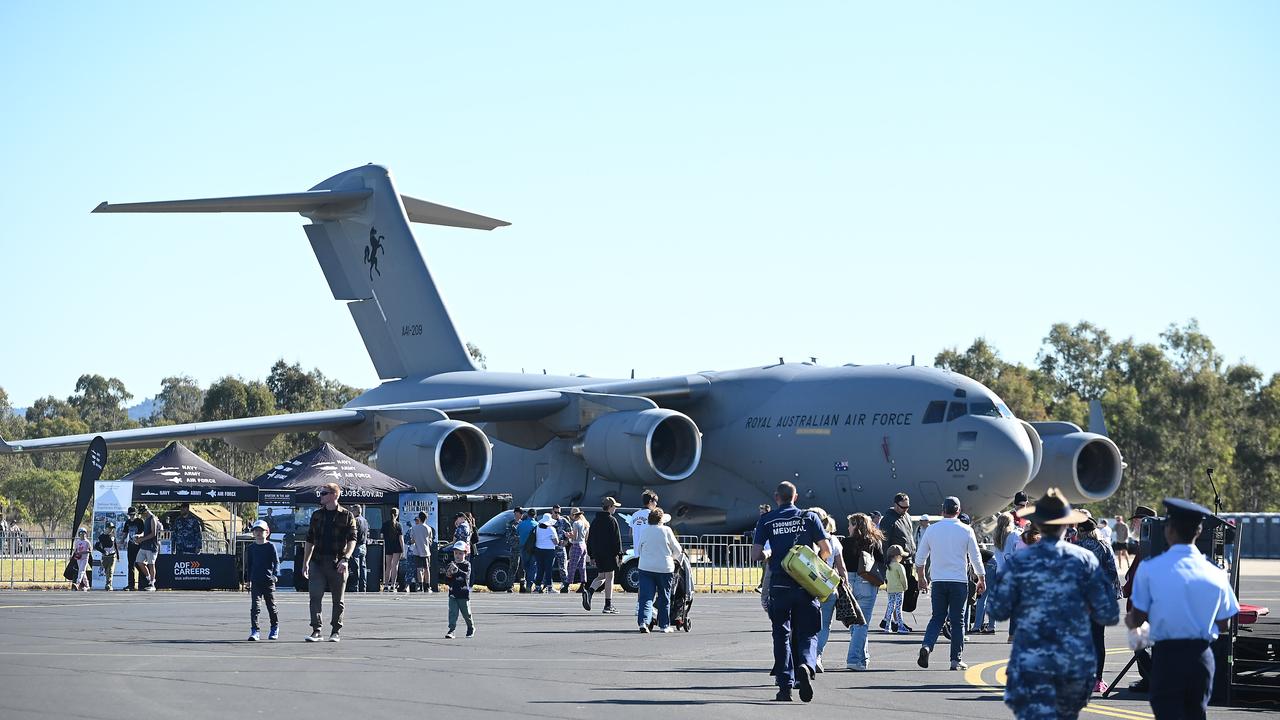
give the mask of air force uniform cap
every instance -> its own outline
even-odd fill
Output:
[[[1189,521],[1193,518],[1201,519],[1217,517],[1208,508],[1188,500],[1173,498],[1165,498],[1164,502],[1168,516]]]

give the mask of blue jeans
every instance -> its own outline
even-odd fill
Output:
[[[994,626],[994,620],[986,610],[988,597],[991,591],[988,587],[988,591],[977,597],[972,627],[978,630],[985,628],[988,625]]]
[[[811,667],[816,667],[817,638],[821,621],[821,611],[819,601],[800,586],[772,586],[770,590],[769,616],[772,622],[774,666],[779,671],[776,677],[778,687],[791,689],[795,680],[794,661]]]
[[[820,629],[817,638],[817,656],[820,658],[827,643],[829,638],[831,626],[836,604],[838,597],[838,593],[833,593],[826,601],[821,604],[821,620]]]
[[[351,571],[355,577],[356,583],[355,592],[367,592],[367,572],[368,568],[367,559],[367,545],[357,545],[354,550],[352,556]]]
[[[657,620],[659,627],[664,628],[670,625],[669,607],[670,603],[672,573],[660,573],[641,570],[639,574],[639,580],[637,614],[638,625],[645,626],[653,615],[656,606],[657,612]]]
[[[536,555],[534,551],[521,550],[521,558],[522,574],[520,578],[523,590],[536,585],[537,569]]]
[[[878,594],[878,587],[860,578],[851,575],[853,596],[867,621],[867,624],[850,626],[850,640],[847,653],[847,664],[866,666],[869,662],[868,634],[869,626],[872,621],[876,599]]]
[[[931,584],[930,591],[932,614],[923,639],[923,646],[932,651],[942,628],[944,619],[949,619],[951,628],[951,662],[959,662],[962,657],[965,636],[964,631],[964,614],[968,593],[968,582],[935,581]]]
[[[552,567],[557,549],[542,549],[540,548],[535,551],[535,556],[537,563],[537,573],[535,586],[547,590],[551,589],[552,581]]]

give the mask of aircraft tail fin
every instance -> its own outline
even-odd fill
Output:
[[[1087,430],[1089,432],[1104,436],[1108,435],[1102,407],[1100,400],[1095,399],[1090,401],[1089,408],[1090,410]]]
[[[381,166],[368,165],[337,174],[303,193],[120,204],[101,203],[93,212],[299,212],[313,222],[303,227],[335,299],[346,302],[380,378],[387,379],[475,369],[423,259],[409,225],[410,221],[464,228],[491,230],[510,223],[398,194],[388,171]]]

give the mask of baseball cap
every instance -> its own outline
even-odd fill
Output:
[[[270,528],[267,522],[264,520],[259,519],[251,525],[251,530],[262,529],[270,533]]]
[[[455,551],[469,552],[469,546],[467,542],[461,541],[457,541],[449,546],[448,550]]]
[[[950,514],[958,513],[961,507],[960,500],[954,496],[947,496],[943,502],[943,512]]]

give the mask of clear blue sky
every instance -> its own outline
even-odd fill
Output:
[[[462,333],[489,354],[491,369],[651,376],[818,357],[823,364],[930,361],[937,351],[985,336],[1009,360],[1032,363],[1052,322],[1089,319],[1117,336],[1153,342],[1166,325],[1195,317],[1227,358],[1280,372],[1276,279],[1280,199],[1280,3],[763,3],[374,3],[162,3],[6,3],[0,6],[0,214],[4,331],[0,346],[0,383],[18,406],[48,394],[64,398],[84,371],[119,377],[138,398],[156,393],[162,376],[186,373],[206,385],[226,373],[260,379],[281,356],[360,387],[377,381],[346,308],[332,300],[295,215],[89,215],[96,203],[295,191],[366,161],[386,164],[405,193],[512,221],[493,234],[416,226],[419,241]]]

